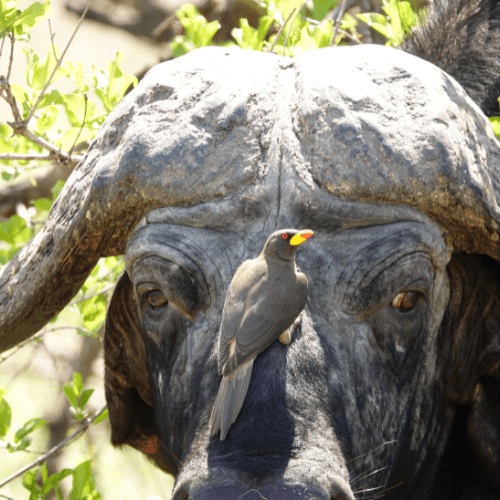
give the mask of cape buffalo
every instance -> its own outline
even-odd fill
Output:
[[[114,445],[128,444],[148,454],[162,469],[176,476],[173,499],[206,500],[242,498],[340,500],[357,498],[440,499],[493,499],[500,495],[499,385],[500,369],[500,146],[485,115],[452,76],[426,61],[398,50],[378,46],[326,48],[293,59],[231,48],[204,48],[152,69],[133,92],[113,111],[53,207],[43,231],[5,267],[0,278],[0,348],[6,348],[36,332],[73,297],[100,256],[125,254],[127,271],[118,282],[108,310],[105,339],[105,383]],[[244,260],[257,257],[269,235],[279,228],[310,228],[315,236],[296,255],[297,266],[310,282],[305,309],[292,329],[290,344],[274,343],[255,359],[249,389],[241,410],[224,441],[210,434],[209,419],[220,381],[217,368],[217,339],[225,297],[234,272]]]

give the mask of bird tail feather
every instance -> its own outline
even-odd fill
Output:
[[[235,421],[241,409],[248,390],[251,377],[254,359],[252,359],[239,368],[231,374],[223,377],[212,411],[210,422],[210,434],[214,436],[220,429],[221,433],[220,438],[221,441],[225,439],[230,427]]]

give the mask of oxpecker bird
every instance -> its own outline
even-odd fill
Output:
[[[305,275],[297,271],[295,261],[296,248],[313,235],[313,231],[285,229],[273,233],[267,240],[261,253],[257,258],[244,261],[237,270],[230,284],[226,298],[219,333],[218,356],[218,370],[223,376],[210,418],[210,433],[214,436],[220,429],[220,439],[225,440],[230,427],[235,421],[242,407],[250,382],[254,359],[277,339],[286,345],[291,341],[290,328],[305,306],[308,293],[308,282]]]

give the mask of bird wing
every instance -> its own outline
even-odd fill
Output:
[[[261,280],[265,272],[265,268],[257,262],[257,258],[243,262],[236,272],[231,282],[225,301],[219,335],[218,370],[220,375],[228,359],[230,348],[235,339],[247,306],[247,300],[251,289],[255,284]],[[252,268],[251,276],[252,280],[244,279],[249,276],[248,269]]]
[[[254,358],[272,344],[287,328],[291,326],[304,307],[307,299],[307,280],[302,274],[293,287],[281,291],[274,289],[258,298],[245,312],[240,325],[236,333],[235,348],[234,352],[227,356],[227,360],[224,365],[223,374],[226,376],[249,360]]]

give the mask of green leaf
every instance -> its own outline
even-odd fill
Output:
[[[109,418],[109,413],[107,408],[106,408],[101,415],[98,416],[93,422],[93,424],[97,424]]]
[[[70,384],[65,384],[63,387],[63,391],[71,406],[76,409],[78,408],[78,401],[77,396],[74,391],[73,386]]]
[[[23,119],[27,117],[31,106],[33,97],[31,91],[24,88],[14,83],[10,83],[11,92],[15,99],[17,103],[22,106]]]
[[[28,32],[52,12],[52,8],[50,4],[49,0],[46,0],[44,4],[37,2],[32,4],[18,16],[14,24],[17,37]]]
[[[196,48],[203,47],[211,44],[214,36],[221,27],[219,21],[207,22],[205,17],[201,15],[196,7],[192,4],[184,4],[176,11],[176,15],[180,21],[185,31],[185,35],[176,36],[170,45],[175,58]]]
[[[489,117],[489,120],[493,129],[493,130],[497,137],[498,138],[500,139],[500,117]]]
[[[41,493],[41,489],[36,482],[36,477],[39,469],[35,469],[27,472],[23,477],[22,484],[30,493],[29,500],[37,500],[41,498],[40,493]]]
[[[45,93],[39,104],[39,109],[52,104],[59,105],[65,104],[64,103],[63,95],[57,90],[53,90],[49,93]]]
[[[94,389],[90,389],[83,391],[80,398],[80,405],[83,409],[87,403],[94,391]]]
[[[360,13],[362,14],[357,14],[357,18],[366,23],[374,29],[389,39],[392,38],[392,31],[389,20],[385,16],[381,14],[373,13]]]
[[[251,50],[262,50],[267,34],[274,21],[273,16],[262,16],[259,20],[259,26],[257,30],[249,25],[248,20],[244,18],[240,19],[240,28],[234,28],[231,33],[240,48]]]
[[[69,500],[98,500],[101,498],[99,494],[95,489],[95,481],[92,472],[91,460],[83,462],[76,467],[73,472],[73,486],[69,496]]]
[[[14,443],[18,443],[29,434],[47,424],[46,420],[41,418],[29,419],[15,434],[14,439]]]
[[[386,45],[396,47],[400,45],[406,35],[408,35],[414,27],[421,23],[425,16],[427,10],[423,9],[417,13],[412,8],[409,2],[402,0],[383,0],[383,9],[387,17],[380,14],[370,13],[357,14],[358,18],[369,25],[387,38]]]
[[[69,62],[66,63],[66,67],[67,67],[80,93],[84,94],[89,91],[89,86],[85,82],[85,73],[84,73],[82,64],[79,60],[76,65]]]
[[[47,198],[39,198],[31,202],[31,203],[37,210],[41,212],[45,211],[49,211],[51,207],[53,202],[51,199]]]
[[[29,437],[23,437],[19,442],[18,446],[16,447],[12,447],[12,450],[9,451],[15,452],[24,451],[29,448],[33,440]]]
[[[31,72],[32,80],[30,87],[33,91],[38,92],[44,88],[47,83],[53,84],[60,77],[69,75],[69,70],[63,65],[59,65],[50,82],[48,81],[58,63],[55,58],[53,49],[47,52],[46,60],[42,61],[33,54],[33,64],[29,66],[29,72]],[[58,57],[60,57],[60,52],[55,46],[54,49]]]
[[[55,201],[57,197],[58,197],[64,186],[65,185],[65,181],[61,180],[58,180],[51,190],[52,195],[52,199]]]
[[[0,240],[4,241],[9,244],[17,250],[31,239],[32,235],[32,230],[28,228],[25,220],[21,217],[17,215],[13,215],[8,221],[0,222]]]
[[[106,309],[107,305],[106,301],[102,295],[97,295],[79,303],[78,306],[83,316],[84,326],[89,330],[93,330],[100,326],[105,321]]]
[[[44,481],[41,491],[42,498],[52,489],[57,487],[62,480],[72,474],[73,474],[73,470],[69,469],[64,469],[57,473],[52,474],[48,479]]]
[[[41,480],[42,478],[42,483],[43,483],[48,480],[47,464],[45,463],[44,462],[40,470]]]
[[[108,96],[114,107],[123,97],[130,85],[136,86],[138,81],[134,75],[123,73],[120,67],[120,62],[125,58],[121,52],[116,52],[115,61],[110,62],[107,67],[109,73]]]
[[[0,13],[0,38],[4,38],[7,34],[12,32],[14,28],[14,25],[17,19],[21,15],[21,11],[16,9],[16,7],[20,0],[6,1],[2,0],[1,4]]]
[[[71,94],[66,94],[64,97],[64,106],[69,120],[72,126],[80,128],[84,119],[86,116],[86,101],[85,96],[79,93],[75,93]]]
[[[37,60],[33,65],[32,78],[32,83],[31,87],[33,91],[38,92],[42,90],[47,83],[48,79],[55,67],[57,63],[53,54],[52,51],[49,51],[44,61]]]
[[[304,50],[312,50],[329,46],[333,37],[333,22],[331,19],[326,22],[318,26],[306,25],[300,30],[300,38],[296,45],[300,47]]]
[[[0,439],[3,439],[6,435],[10,428],[11,422],[12,411],[10,406],[7,402],[3,397],[6,392],[6,389],[0,389]]]
[[[329,12],[338,5],[338,0],[314,0],[313,4],[313,8],[312,15],[313,19],[320,21],[324,19],[327,13]]]
[[[293,10],[298,8],[302,5],[303,1],[301,0],[274,0],[274,2],[269,1],[267,2],[269,10],[274,10],[273,3],[275,4],[281,15],[284,20],[288,19],[287,18]],[[301,16],[297,16],[298,19]]]
[[[83,383],[82,376],[79,372],[74,372],[73,375],[73,387],[76,395],[79,396],[81,393],[83,387]]]
[[[37,112],[38,117],[34,128],[36,133],[40,136],[43,136],[46,131],[50,129],[56,120],[58,115],[58,109],[55,105],[50,105],[45,107],[41,110]]]

